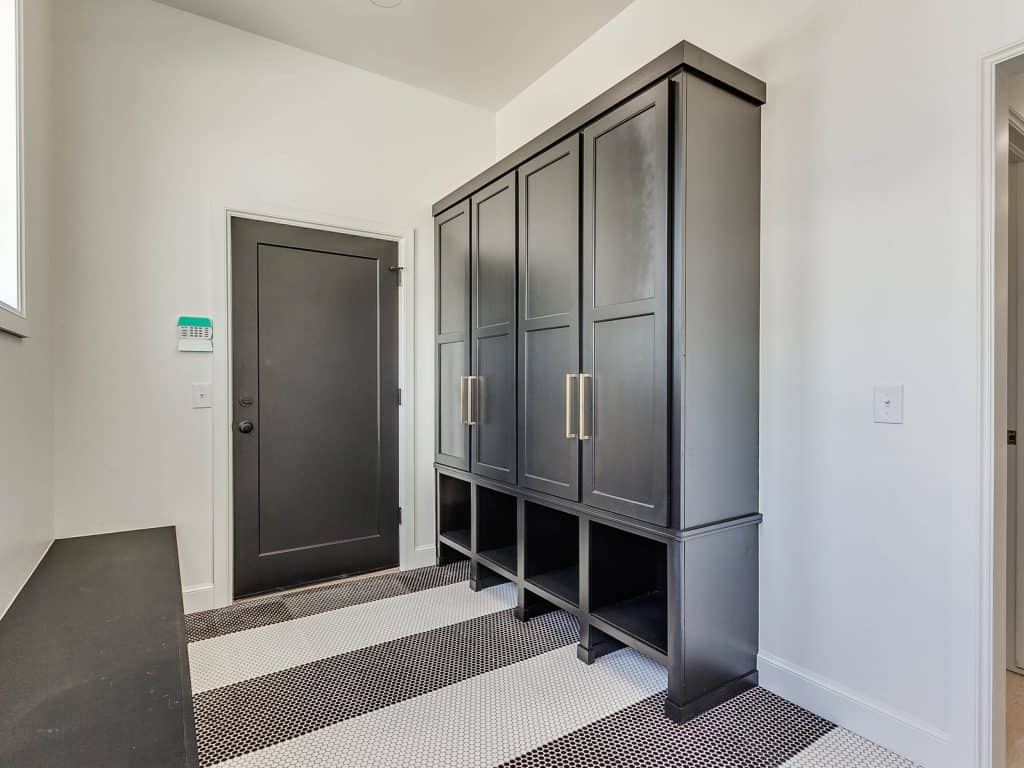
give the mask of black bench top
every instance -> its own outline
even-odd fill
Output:
[[[57,540],[0,623],[0,764],[6,768],[114,766],[191,768],[197,765],[194,725],[175,530],[171,527]]]

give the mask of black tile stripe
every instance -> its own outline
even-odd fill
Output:
[[[578,625],[574,617],[562,611],[547,613],[524,623],[515,619],[512,610],[507,610],[365,648],[198,694],[194,698],[200,765],[207,766],[251,752],[547,652],[579,641]]]
[[[469,577],[469,561],[461,561],[449,565],[438,567],[431,566],[414,570],[386,574],[322,587],[272,595],[223,608],[187,615],[186,620],[187,640],[192,642],[308,616],[328,611],[466,581]]]
[[[663,713],[666,692],[655,695],[552,741],[504,764],[503,768],[588,768],[630,766],[649,768],[772,768],[791,758],[834,728],[833,724],[761,688],[755,688],[684,724],[673,723]]]

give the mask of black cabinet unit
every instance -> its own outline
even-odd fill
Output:
[[[468,557],[474,590],[505,580],[516,583],[521,620],[556,607],[577,616],[580,627],[579,659],[587,663],[627,645],[668,667],[667,715],[685,720],[756,684],[757,629],[758,417],[760,110],[765,98],[765,84],[684,41],[434,205],[437,282],[437,487],[439,563]]]

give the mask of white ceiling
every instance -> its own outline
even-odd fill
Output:
[[[397,7],[385,9],[366,0],[158,0],[163,3],[469,103],[492,109],[501,107],[613,17],[633,0],[403,0]],[[395,0],[378,0],[384,5]]]

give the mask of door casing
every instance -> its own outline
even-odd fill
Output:
[[[416,246],[414,228],[406,225],[380,223],[338,216],[325,219],[323,212],[284,207],[271,211],[254,202],[233,207],[217,207],[211,215],[211,241],[221,243],[223,258],[217,271],[213,306],[211,310],[215,331],[212,359],[212,386],[213,449],[212,453],[213,511],[213,583],[187,586],[184,591],[186,612],[228,606],[233,600],[233,448],[232,406],[234,398],[231,370],[231,220],[236,217],[394,241],[398,244],[398,265],[401,269],[401,284],[399,288],[399,381],[403,399],[399,412],[399,504],[403,508],[399,536],[400,569],[405,570],[434,564],[435,550],[432,534],[432,503],[416,504],[414,455],[415,393],[414,371]],[[426,519],[418,521],[417,512],[420,508],[426,511]]]

